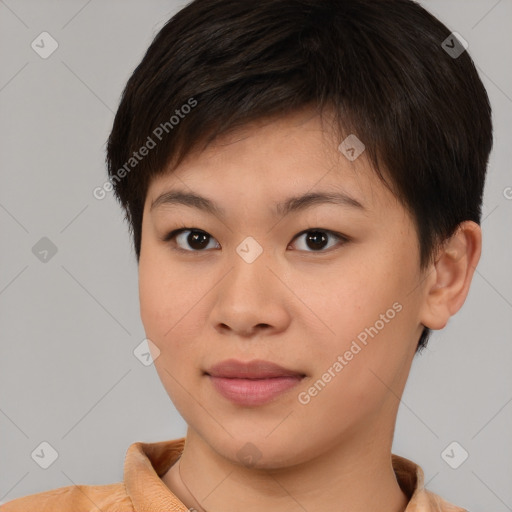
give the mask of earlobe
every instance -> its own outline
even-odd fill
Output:
[[[439,249],[433,264],[427,272],[424,289],[425,297],[420,320],[423,325],[435,331],[445,327],[450,317],[454,315],[463,305],[468,294],[473,275],[481,254],[481,227],[473,221],[464,221],[459,226],[452,237],[446,240]]]

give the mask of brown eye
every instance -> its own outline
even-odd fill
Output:
[[[327,252],[322,249],[329,248],[337,244],[335,243],[328,245],[329,238],[334,238],[345,243],[349,240],[342,235],[328,230],[318,229],[310,229],[299,234],[294,240],[299,240],[302,236],[304,241],[299,249],[308,252]]]
[[[175,238],[179,250],[190,252],[200,252],[208,249],[221,247],[219,245],[211,247],[209,247],[211,241],[215,239],[205,232],[197,229],[188,229],[185,228],[176,230],[168,234],[164,239],[164,241],[169,241]]]
[[[311,231],[306,234],[306,245],[314,250],[322,249],[327,245],[328,236],[324,232],[318,231]]]
[[[186,241],[189,246],[197,250],[201,250],[207,247],[208,243],[209,235],[202,232],[197,232],[191,231],[186,237]]]

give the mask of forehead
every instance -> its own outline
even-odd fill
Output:
[[[263,119],[233,130],[218,137],[205,150],[190,153],[179,166],[155,177],[148,188],[147,201],[149,207],[163,194],[174,189],[189,189],[206,196],[233,198],[242,195],[249,201],[256,199],[261,202],[282,203],[285,198],[318,191],[345,194],[364,206],[369,211],[388,206],[390,202],[396,203],[396,199],[384,186],[372,168],[364,151],[355,159],[347,158],[346,146],[332,127],[330,118],[324,119],[307,109],[283,117]]]

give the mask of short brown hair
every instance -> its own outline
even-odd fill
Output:
[[[174,15],[159,32],[125,86],[107,146],[108,173],[116,197],[125,210],[138,262],[140,254],[143,209],[149,184],[156,175],[169,171],[169,164],[176,166],[192,151],[205,147],[219,135],[265,117],[282,116],[309,105],[334,111],[339,135],[353,133],[363,142],[376,172],[385,184],[384,168],[395,192],[414,219],[418,234],[421,269],[429,264],[439,243],[453,234],[461,221],[470,220],[479,223],[487,163],[492,146],[491,110],[487,94],[471,58],[448,28],[413,0],[195,0]],[[431,331],[425,327],[417,348],[425,347]],[[461,50],[460,56],[448,51],[446,43]],[[133,157],[145,145],[144,158]]]

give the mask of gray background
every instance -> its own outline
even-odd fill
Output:
[[[25,495],[76,483],[96,485],[121,481],[126,448],[135,441],[153,442],[185,435],[185,425],[162,387],[153,366],[144,366],[132,353],[145,337],[139,315],[137,265],[122,213],[110,192],[102,201],[93,198],[92,189],[105,183],[104,148],[123,86],[158,30],[185,2],[108,0],[70,1],[0,0],[0,150],[1,166],[0,211],[1,246],[0,257],[0,503]],[[472,510],[512,511],[512,378],[510,370],[512,359],[512,243],[511,239],[512,191],[510,128],[512,124],[512,85],[510,53],[512,46],[512,1],[423,1],[424,6],[467,40],[494,108],[495,144],[490,163],[483,210],[483,253],[466,303],[444,330],[435,332],[427,350],[415,360],[398,418],[393,451],[422,464],[429,488],[456,504]],[[48,442],[58,451],[58,459],[47,469],[42,469],[30,456],[43,440]],[[45,30],[60,44],[52,55],[44,60],[31,47],[31,42]],[[455,440],[470,454],[464,463],[453,470],[440,455]],[[57,253],[42,263],[31,249],[45,236],[57,247]],[[460,458],[462,451],[457,447],[452,458]]]

